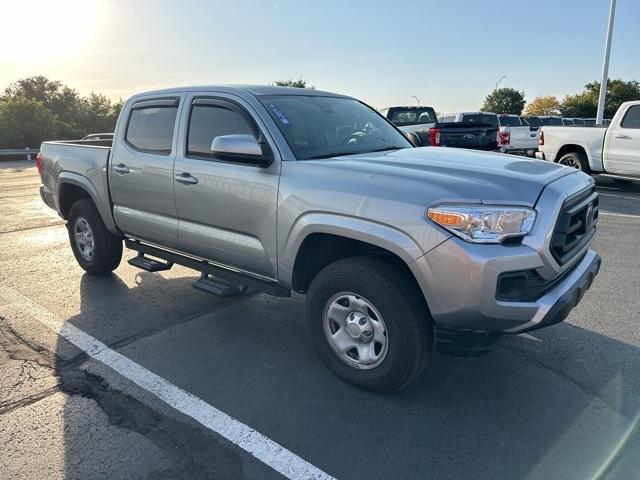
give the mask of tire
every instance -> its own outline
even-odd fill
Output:
[[[331,264],[319,272],[308,289],[306,301],[306,315],[312,342],[319,357],[334,374],[352,384],[365,389],[381,392],[391,392],[400,390],[410,384],[420,375],[433,348],[433,323],[420,290],[406,273],[389,262],[370,257],[350,257]],[[353,342],[355,347],[345,353],[338,353],[336,342],[329,339],[339,335],[343,342]],[[359,338],[355,339],[349,323],[357,323],[362,326]],[[370,358],[360,357],[360,347]],[[382,327],[385,335],[379,335]]]
[[[116,269],[121,261],[123,251],[122,240],[108,231],[93,202],[87,198],[74,203],[70,209],[67,221],[67,227],[70,243],[75,257],[80,267],[90,274],[97,275],[105,275]]]
[[[586,155],[582,152],[577,151],[573,152],[570,152],[562,156],[557,162],[559,164],[573,167],[586,173],[591,173]]]

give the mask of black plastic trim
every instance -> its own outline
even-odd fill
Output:
[[[260,279],[251,275],[217,266],[213,265],[205,260],[200,260],[162,249],[158,247],[152,246],[137,240],[125,239],[125,246],[130,249],[162,259],[166,261],[181,265],[194,270],[212,275],[220,279],[234,284],[241,285],[272,295],[282,297],[291,297],[291,291],[275,282]]]

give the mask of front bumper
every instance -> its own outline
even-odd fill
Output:
[[[42,201],[50,208],[56,210],[57,210],[54,200],[53,196],[50,191],[45,188],[44,186],[40,186],[39,190]]]
[[[504,301],[496,299],[497,281],[500,273],[535,268],[543,268],[543,262],[536,251],[525,245],[507,247],[498,245],[493,248],[483,245],[469,244],[455,238],[451,238],[414,263],[414,272],[419,281],[436,325],[449,329],[520,333],[548,326],[563,321],[572,308],[576,306],[592,283],[599,270],[601,258],[595,251],[588,250],[547,290],[538,298],[532,301]],[[497,249],[502,249],[500,256]]]
[[[541,306],[535,316],[527,323],[505,331],[509,333],[521,333],[549,326],[563,321],[569,313],[580,301],[584,294],[588,290],[599,271],[601,263],[601,258],[596,252],[589,250],[581,262],[560,282],[549,292],[536,301]]]
[[[535,158],[541,160],[546,160],[546,158],[544,152],[538,151],[536,151],[535,154]]]

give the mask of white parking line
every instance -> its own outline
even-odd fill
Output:
[[[628,218],[640,218],[640,215],[626,214],[612,213],[614,212],[599,211],[599,215]]]
[[[336,480],[329,475],[262,434],[235,419],[195,396],[185,391],[117,352],[87,333],[53,315],[44,308],[11,288],[0,285],[0,295],[7,303],[32,317],[85,352],[94,359],[109,367],[180,412],[194,419],[205,427],[227,439],[290,480]]]
[[[640,201],[640,196],[637,197],[635,196],[618,195],[614,194],[599,192],[599,195],[604,196],[612,197],[616,198],[620,198],[629,200]]]

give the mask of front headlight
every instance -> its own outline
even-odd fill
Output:
[[[521,237],[529,233],[533,227],[536,217],[536,211],[530,208],[513,206],[472,205],[450,204],[442,204],[427,210],[427,217],[466,241],[477,243],[500,243],[510,237]]]

